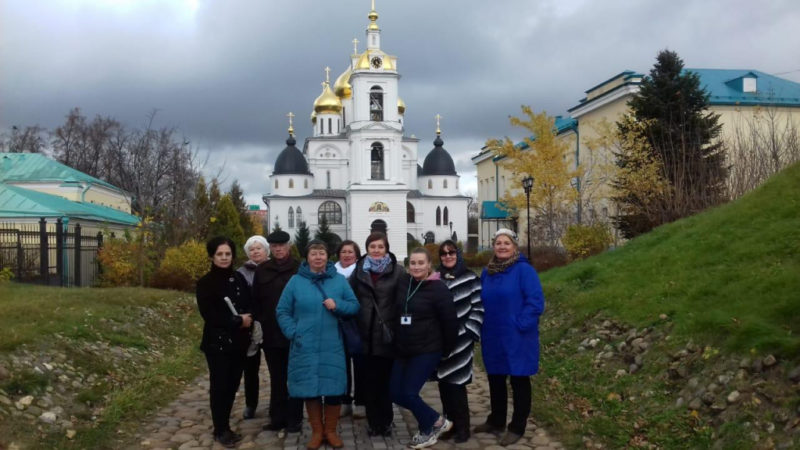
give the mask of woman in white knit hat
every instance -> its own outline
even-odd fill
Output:
[[[261,357],[260,346],[255,354],[247,357],[245,361],[244,371],[245,401],[246,406],[243,415],[244,420],[254,418],[259,396],[259,373]],[[248,259],[237,271],[242,274],[245,278],[249,287],[252,287],[255,269],[260,264],[268,260],[268,244],[266,239],[260,235],[254,235],[249,238],[244,245],[244,249]]]

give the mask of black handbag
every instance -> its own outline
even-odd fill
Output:
[[[392,345],[394,341],[394,335],[393,331],[390,326],[387,325],[381,317],[377,303],[373,297],[373,302],[378,321],[381,327],[381,339],[383,344],[388,345]]]

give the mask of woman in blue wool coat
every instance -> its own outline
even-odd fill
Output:
[[[355,315],[359,309],[359,304],[349,284],[343,276],[337,273],[333,263],[328,262],[328,248],[322,240],[311,240],[306,251],[306,259],[284,289],[276,310],[278,324],[290,343],[288,375],[288,389],[291,397],[304,399],[312,432],[307,448],[318,449],[325,439],[334,448],[342,447],[343,443],[337,432],[337,428],[342,399],[346,389],[345,351],[338,323],[338,317]],[[322,397],[325,402],[323,419]]]
[[[510,378],[513,397],[513,414],[507,430],[500,440],[500,445],[507,446],[517,442],[524,434],[531,407],[531,390],[530,377],[539,371],[539,318],[544,310],[544,298],[538,275],[525,256],[519,253],[516,233],[507,229],[499,229],[495,234],[493,244],[494,255],[481,276],[484,316],[481,336],[483,359],[489,380],[491,412],[485,423],[476,427],[475,432],[487,432],[499,434],[506,430],[507,402],[506,379]]]

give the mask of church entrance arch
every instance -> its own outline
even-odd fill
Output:
[[[387,233],[387,225],[385,221],[380,219],[376,219],[378,220],[373,221],[371,225],[371,229],[370,232],[381,232],[385,234]]]
[[[435,236],[433,232],[432,231],[428,231],[430,232],[425,233],[424,238],[424,244],[430,244],[435,243]]]

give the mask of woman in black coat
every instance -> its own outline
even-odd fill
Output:
[[[199,311],[204,321],[203,334],[200,348],[205,354],[209,368],[210,388],[210,404],[214,428],[213,433],[215,440],[225,447],[233,448],[242,437],[230,429],[229,418],[241,377],[247,350],[250,343],[250,328],[252,320],[249,288],[244,277],[233,269],[236,247],[230,239],[223,237],[216,237],[207,242],[207,251],[211,261],[211,270],[198,281],[196,295]]]

